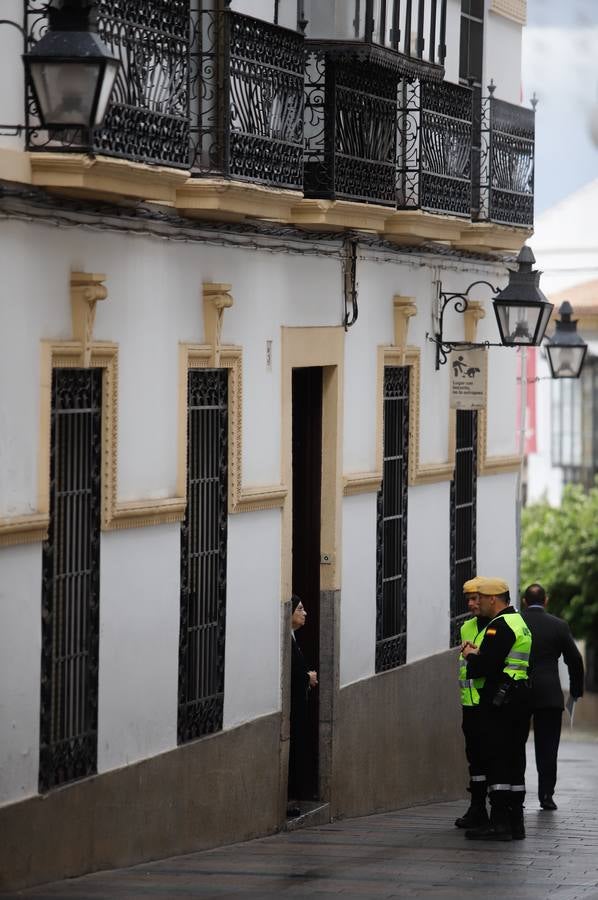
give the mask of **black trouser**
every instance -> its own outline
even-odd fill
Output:
[[[465,751],[469,769],[470,779],[485,779],[486,773],[484,761],[482,726],[481,728],[482,719],[479,706],[464,706],[462,709],[462,729],[465,740]]]
[[[533,715],[534,743],[536,763],[538,775],[538,795],[541,802],[544,797],[552,797],[555,789],[557,777],[557,759],[560,740],[562,717],[562,710],[557,708],[534,709]]]
[[[529,729],[530,714],[529,701],[529,692],[525,684],[516,683],[510,691],[506,701],[500,706],[494,706],[491,701],[491,697],[485,699],[480,708],[482,714],[483,742],[488,788],[492,807],[499,807],[503,810],[522,807],[525,796],[525,776],[526,758],[525,747]]]

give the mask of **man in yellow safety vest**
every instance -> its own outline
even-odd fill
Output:
[[[465,740],[465,749],[469,772],[469,790],[471,797],[470,805],[465,814],[455,820],[455,825],[459,828],[475,828],[489,823],[486,805],[487,782],[482,749],[482,738],[480,726],[480,691],[485,678],[471,679],[467,677],[467,659],[460,653],[459,660],[459,683],[462,708],[462,728]],[[477,647],[481,643],[485,628],[489,620],[480,614],[476,577],[463,583],[463,592],[471,617],[463,622],[460,632],[462,646],[469,643]]]
[[[490,619],[479,646],[470,641],[463,645],[462,654],[467,661],[467,678],[486,679],[479,692],[483,750],[490,802],[490,824],[466,830],[465,836],[470,839],[507,841],[525,838],[523,807],[525,796],[525,745],[529,729],[530,708],[528,672],[532,639],[530,630],[521,615],[511,606],[508,585],[502,579],[478,577],[477,582],[480,613]]]

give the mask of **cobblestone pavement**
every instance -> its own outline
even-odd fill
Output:
[[[509,843],[469,843],[452,822],[463,811],[464,803],[441,803],[330,824],[218,849],[67,881],[3,896],[74,900],[121,900],[195,898],[221,900],[225,898],[303,898],[332,900],[337,894],[358,900],[381,898],[433,898],[437,900],[508,900],[598,900],[598,741],[595,735],[576,735],[576,739],[561,745],[556,812],[540,811],[536,799],[536,776],[532,753],[528,757],[527,840]]]

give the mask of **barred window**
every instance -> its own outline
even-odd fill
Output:
[[[456,410],[456,451],[455,472],[450,491],[450,517],[451,593],[450,630],[451,646],[458,644],[460,639],[460,627],[469,614],[462,590],[464,582],[474,577],[476,572],[476,511],[477,477],[477,411]]]
[[[187,448],[187,507],[181,530],[181,585],[179,675],[178,742],[182,743],[222,729],[223,716],[228,492],[227,469],[228,387],[226,370],[192,369],[188,373]]]
[[[407,620],[407,511],[408,489],[409,403],[409,367],[385,367],[384,374],[383,480],[377,499],[377,618],[376,641],[376,671],[380,672],[397,667],[406,662]]]
[[[41,693],[39,790],[44,791],[95,773],[97,765],[97,707],[98,685],[100,515],[101,505],[101,431],[102,369],[73,369],[53,370],[51,402],[50,485],[50,517],[48,537],[43,546]]]

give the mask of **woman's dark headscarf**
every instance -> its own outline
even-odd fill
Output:
[[[292,612],[294,613],[297,607],[302,601],[300,597],[296,595],[292,595],[291,600],[292,608]]]

